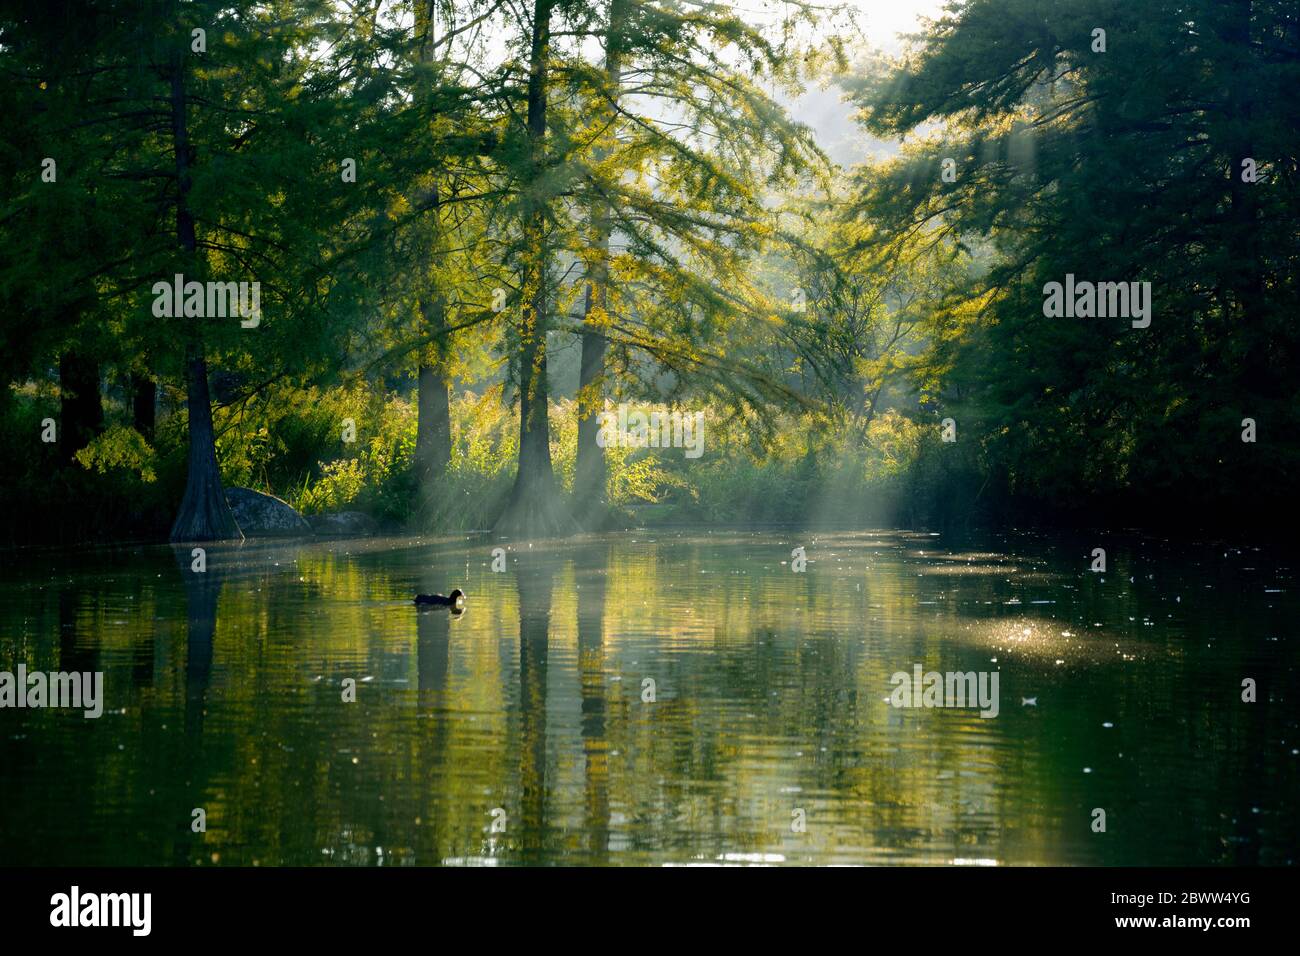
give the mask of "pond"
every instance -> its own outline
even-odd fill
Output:
[[[0,670],[103,672],[102,716],[49,707],[0,709],[0,863],[73,865],[956,864],[1293,864],[1300,776],[1295,571],[1286,554],[1127,535],[1098,543],[1011,532],[970,541],[902,530],[858,533],[638,531],[527,545],[485,537],[369,539],[211,545],[197,574],[188,548],[144,547],[0,555]],[[997,710],[940,694],[940,706],[896,706],[894,674],[997,674]],[[464,615],[412,607],[412,595],[462,587],[469,597]],[[1107,572],[1089,570],[1097,546],[1106,547]],[[1244,680],[1255,681],[1255,702],[1243,701]]]

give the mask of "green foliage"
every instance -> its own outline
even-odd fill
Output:
[[[939,323],[957,332],[932,341],[932,399],[987,451],[991,478],[1032,509],[1147,521],[1205,515],[1207,506],[1231,507],[1244,485],[1263,503],[1285,504],[1300,464],[1295,396],[1300,356],[1296,180],[1300,117],[1293,92],[1300,77],[1300,50],[1294,4],[1264,0],[1249,3],[973,0],[950,9],[909,56],[863,81],[856,94],[872,133],[908,138],[898,160],[863,171],[856,215],[877,225],[883,250],[906,250],[922,235],[974,245],[986,252],[983,270],[951,276],[950,298],[980,306],[972,321]],[[1128,318],[1048,318],[1042,310],[1045,283],[1063,281],[1069,272],[1082,281],[1151,282],[1154,312],[1149,329],[1131,328]],[[1266,452],[1239,439],[1242,417],[1266,423],[1278,441]],[[1107,51],[1093,50],[1092,27],[1106,29]],[[939,174],[945,157],[955,159],[956,177]],[[1258,181],[1246,181],[1246,158],[1257,166]]]
[[[598,370],[584,369],[587,407],[625,400],[707,410],[705,457],[687,460],[680,449],[605,448],[607,502],[626,522],[939,523],[1062,512],[1123,520],[1221,507],[1247,486],[1263,508],[1286,503],[1300,460],[1297,206],[1300,42],[1293,2],[1200,0],[973,0],[955,4],[896,62],[871,55],[863,76],[845,79],[868,132],[899,142],[898,155],[845,172],[831,167],[807,129],[780,106],[818,69],[846,63],[838,30],[815,50],[797,41],[833,14],[795,2],[764,28],[739,7],[654,0],[338,4],[315,0],[102,0],[71,19],[59,4],[5,4],[0,11],[0,109],[11,119],[0,160],[0,436],[15,452],[0,466],[12,539],[155,533],[186,487],[191,401],[209,388],[221,481],[276,493],[309,513],[361,509],[387,525],[434,531],[491,528],[509,498],[526,519],[554,496],[573,496],[578,446],[577,368],[552,361],[585,336],[603,343]],[[1070,273],[1087,280],[1151,282],[1155,312],[1149,330],[1119,320],[1045,318],[1042,287]],[[262,323],[155,316],[152,285],[174,275],[260,282]],[[37,443],[43,418],[58,419],[63,445]],[[1258,422],[1260,444],[1240,442],[1241,419]],[[956,419],[959,441],[940,442],[938,422]],[[207,30],[207,51],[189,49],[194,26]],[[45,157],[57,158],[57,181],[40,179]],[[1093,26],[1107,29],[1107,52],[1093,50]]]
[[[114,469],[124,469],[137,475],[141,481],[147,484],[156,481],[155,454],[153,448],[135,429],[115,424],[95,438],[86,446],[74,453],[76,460],[83,467],[103,475]]]
[[[330,510],[360,509],[384,521],[402,520],[408,515],[414,498],[412,486],[412,463],[415,445],[415,411],[410,402],[395,397],[389,399],[370,418],[358,419],[357,450],[352,453],[350,444],[346,446],[351,457],[343,457],[322,464],[320,479],[306,487],[297,503],[305,513],[317,513]]]
[[[179,485],[184,481],[182,448],[171,443],[159,451],[132,429],[114,425],[77,454],[71,463],[62,462],[60,445],[40,442],[44,419],[59,419],[57,399],[42,390],[29,387],[0,393],[0,447],[26,450],[21,454],[0,456],[0,488],[7,504],[4,523],[0,528],[0,545],[27,543],[55,544],[104,539],[139,540],[165,535]]]

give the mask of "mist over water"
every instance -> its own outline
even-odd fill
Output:
[[[1090,544],[1010,534],[968,541],[911,532],[699,534],[639,531],[517,546],[494,538],[388,539],[208,547],[206,574],[188,573],[188,554],[165,547],[38,554],[0,580],[0,667],[104,671],[104,714],[98,721],[55,709],[7,712],[0,752],[9,786],[0,803],[0,863],[261,865],[837,863],[1292,864],[1298,829],[1291,805],[1300,783],[1296,653],[1288,641],[1298,607],[1291,556],[1140,538],[1108,540],[1109,574],[1088,572]],[[888,703],[893,672],[999,672],[1000,713],[987,720],[974,709],[897,709]],[[410,596],[460,586],[469,595],[466,614],[415,610]],[[1241,681],[1256,679],[1261,704],[1241,703]],[[491,548],[509,546],[506,572],[491,571]],[[1107,833],[1091,832],[1091,811],[1106,809]],[[791,570],[793,548],[804,547],[809,573]],[[191,831],[193,809],[205,808],[207,832]],[[341,683],[356,680],[356,703],[343,703]]]

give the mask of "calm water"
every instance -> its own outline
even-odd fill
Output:
[[[0,555],[0,670],[103,670],[106,712],[96,721],[69,710],[0,709],[0,864],[614,864],[709,863],[1286,864],[1296,859],[1300,758],[1296,639],[1297,577],[1286,556],[1142,539],[1108,540],[1109,574],[1087,572],[1091,543],[1009,535],[971,544],[923,534],[688,534],[638,532],[510,550],[506,573],[491,572],[492,539],[340,541],[208,548],[206,575],[189,572],[189,553],[166,548]],[[889,676],[920,663],[928,671],[999,671],[1001,713],[989,720],[970,709],[894,709]],[[410,596],[460,585],[470,596],[465,615],[416,611]],[[1242,678],[1258,680],[1258,703],[1241,702]],[[807,573],[791,572],[794,546],[807,548]],[[191,832],[192,809],[206,809],[207,833]],[[1094,807],[1106,809],[1106,833],[1090,831]],[[344,679],[356,680],[356,703],[342,702]],[[642,700],[645,678],[654,679],[654,702]]]

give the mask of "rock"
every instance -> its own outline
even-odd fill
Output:
[[[312,528],[318,535],[354,536],[373,535],[379,531],[377,522],[368,515],[361,512],[349,511],[315,516],[310,519]]]
[[[312,535],[312,528],[300,513],[282,499],[245,488],[234,487],[226,489],[226,497],[240,528],[247,537],[295,536]]]

